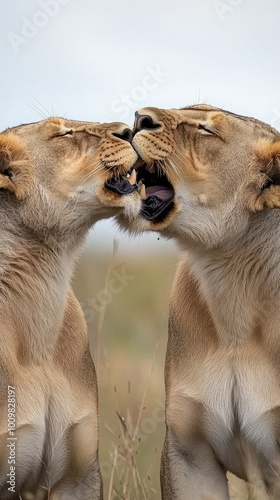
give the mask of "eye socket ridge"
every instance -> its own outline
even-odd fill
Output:
[[[197,128],[199,129],[197,130],[203,130],[208,133],[214,136],[217,136],[216,132],[212,130],[206,126],[201,123],[199,123]]]

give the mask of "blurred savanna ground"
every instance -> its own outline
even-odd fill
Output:
[[[100,461],[104,483],[104,499],[160,499],[159,472],[161,450],[165,431],[164,418],[164,389],[163,370],[167,337],[168,299],[177,259],[177,254],[158,254],[152,251],[150,256],[147,252],[141,255],[140,251],[131,255],[122,254],[112,249],[104,254],[95,251],[87,252],[81,260],[76,270],[74,282],[75,291],[84,311],[89,328],[92,350],[98,374],[100,414]]]
[[[169,295],[178,257],[177,253],[158,252],[153,251],[142,253],[140,244],[139,251],[127,254],[117,252],[117,244],[112,242],[112,249],[104,252],[91,250],[84,254],[77,267],[74,282],[74,289],[84,311],[89,328],[92,351],[98,373],[100,422],[100,461],[104,484],[104,500],[160,500],[160,487],[159,480],[160,458],[165,431],[164,416],[164,360],[167,340]],[[255,494],[249,497],[244,482],[231,478],[231,499],[244,500],[251,498],[263,500]]]

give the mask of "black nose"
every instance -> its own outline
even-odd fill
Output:
[[[140,115],[137,111],[135,114],[135,121],[134,125],[133,134],[134,135],[141,130],[145,129],[150,130],[152,130],[160,128],[160,124],[154,122],[153,118],[149,115]]]
[[[129,128],[125,128],[122,132],[118,133],[113,133],[113,136],[117,137],[121,139],[130,143],[132,142],[133,136],[133,132]]]

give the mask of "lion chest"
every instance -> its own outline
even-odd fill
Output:
[[[89,416],[90,410],[82,399],[83,395],[81,391],[81,400],[77,400],[76,392],[62,372],[58,370],[40,367],[40,369],[23,369],[24,373],[20,373],[17,380],[15,380],[16,416],[15,442],[17,458],[17,479],[19,484],[27,484],[31,489],[38,481],[50,486],[56,483],[65,474],[69,460],[69,452],[73,444],[73,430],[78,423]],[[97,432],[95,418],[91,418],[94,433]],[[32,484],[28,484],[32,473]],[[5,456],[2,463],[7,463]],[[6,471],[3,470],[4,477]]]
[[[199,404],[193,408],[197,413],[197,422],[201,422],[205,434],[215,447],[233,440],[237,434],[240,439],[250,442],[254,447],[263,448],[264,436],[269,440],[276,442],[276,432],[272,419],[267,418],[268,412],[274,408],[280,407],[280,390],[279,377],[269,359],[267,359],[261,348],[250,345],[241,348],[228,350],[222,347],[209,353],[192,366],[191,370],[185,369],[185,372],[177,373],[173,380],[168,403],[168,415],[180,415],[180,419],[174,417],[182,428],[188,425],[190,402]]]

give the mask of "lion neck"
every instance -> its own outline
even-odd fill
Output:
[[[255,334],[266,336],[273,342],[273,335],[277,340],[278,334],[269,318],[275,318],[279,316],[280,289],[279,280],[280,271],[279,252],[279,214],[275,211],[268,213],[255,214],[251,219],[247,232],[240,237],[227,242],[219,247],[208,249],[198,245],[189,247],[187,244],[188,261],[199,284],[200,291],[207,304],[219,338],[223,342],[231,344],[241,344],[253,338]]]
[[[1,347],[1,353],[5,353],[7,361],[24,364],[32,362],[39,363],[52,356],[63,320],[70,280],[76,253],[75,249],[68,250],[57,241],[53,248],[40,241],[29,232],[24,231],[21,226],[17,227],[13,219],[14,227],[8,223],[1,230],[1,237],[0,252],[1,256],[0,269],[0,303],[2,316],[0,341]]]

